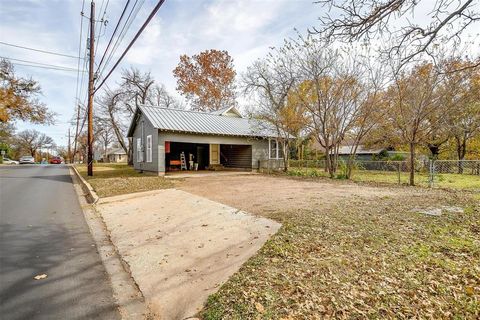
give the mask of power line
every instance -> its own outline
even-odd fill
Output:
[[[65,71],[76,72],[79,70],[77,69],[69,68],[52,66],[48,66],[36,65],[20,63],[12,62],[12,64],[21,66],[34,67],[46,69],[56,70],[61,71]],[[84,72],[86,71],[81,71]]]
[[[165,1],[166,0],[160,0],[154,8],[140,29],[124,51],[118,60],[109,72],[104,78],[100,84],[94,91],[94,93],[101,87],[119,64],[122,60],[129,50],[133,45],[151,20],[155,15],[157,11],[158,11]]]
[[[4,59],[16,61],[38,65],[52,67],[59,68],[63,68],[77,71],[78,69],[62,66],[49,64],[41,63],[33,61],[7,57],[1,56],[0,55],[0,59]]]
[[[79,99],[79,94],[81,94],[81,92],[79,92],[80,67],[80,63],[81,59],[80,58],[82,47],[83,20],[83,19],[85,0],[83,0],[82,3],[82,7],[80,15],[80,33],[79,40],[78,57],[77,68],[78,70],[76,80],[75,106],[77,107],[77,115],[75,133],[74,143],[73,160],[75,160],[76,151],[77,147],[78,132],[79,120],[80,105],[79,104],[80,100]],[[82,79],[81,81],[83,82],[84,73],[82,73]]]
[[[78,59],[80,59],[80,57],[64,54],[54,52],[38,49],[22,46],[4,42],[0,41],[0,44],[13,47],[39,52],[43,53],[48,54],[66,57]]]
[[[120,17],[117,23],[110,39],[107,45],[104,53],[101,59],[96,72],[98,73],[99,70],[107,53],[108,49],[109,49],[112,42],[120,24],[127,9],[130,2],[130,0],[127,0],[127,1],[122,12]]]
[[[80,70],[80,63],[81,59],[80,58],[82,48],[82,44],[83,24],[83,12],[84,8],[85,0],[83,0],[82,4],[82,8],[80,16],[80,34],[79,41],[78,54],[77,69]],[[79,92],[79,88],[80,72],[77,72],[76,84],[75,99],[75,104],[77,104],[78,100]]]
[[[98,74],[97,82],[100,81],[101,75],[102,75],[104,71],[110,63],[110,62],[124,38],[132,24],[145,1],[146,0],[141,0],[138,6],[137,8],[137,6],[138,0],[136,0],[121,30],[119,35],[116,40],[110,53],[102,69]]]
[[[102,28],[103,27],[105,26],[106,29],[106,23],[105,17],[107,8],[109,4],[109,0],[107,0],[105,7],[103,10],[103,14],[101,19],[97,21],[101,22],[100,23],[100,26],[97,37],[96,43],[98,44],[100,40]],[[99,14],[99,18],[102,11],[104,0],[102,0],[102,4],[100,8]],[[95,56],[97,55],[98,47],[98,45],[97,46],[95,50]]]

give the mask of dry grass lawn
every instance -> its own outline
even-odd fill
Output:
[[[89,182],[99,197],[106,197],[130,193],[137,192],[169,188],[173,187],[172,182],[165,179],[165,178],[147,173],[140,173],[129,166],[125,164],[94,164],[94,173],[92,177],[87,176],[87,169],[86,165],[75,165],[81,175]]]
[[[195,178],[178,183],[177,187],[250,212],[277,220],[283,224],[279,232],[225,284],[210,298],[200,317],[206,319],[254,319],[393,318],[478,319],[480,315],[480,213],[479,196],[471,193],[404,187],[376,187],[338,181],[307,181],[259,175]],[[462,213],[444,210],[440,216],[429,216],[414,210],[421,208],[444,208],[441,206],[456,206],[464,208]]]

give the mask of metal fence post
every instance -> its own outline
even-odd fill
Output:
[[[397,162],[397,166],[398,166],[397,170],[398,176],[398,184],[401,184],[401,173],[400,168],[401,162]]]
[[[433,159],[429,159],[429,178],[428,176],[429,187],[432,188],[434,183],[433,180],[434,180],[433,163]]]

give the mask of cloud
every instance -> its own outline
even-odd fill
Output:
[[[119,80],[121,69],[132,65],[144,71],[151,71],[157,82],[164,83],[169,91],[177,95],[175,91],[176,83],[172,71],[178,63],[180,54],[192,55],[208,49],[227,50],[233,58],[237,73],[242,73],[255,60],[265,55],[269,47],[281,44],[284,38],[293,35],[295,27],[302,31],[316,23],[317,14],[311,0],[214,0],[210,1],[172,0],[166,2],[139,38],[107,83],[111,86],[115,86],[115,82]],[[24,1],[4,0],[0,6],[0,41],[74,55],[78,55],[81,1],[57,1],[53,7],[51,2],[38,0]],[[18,129],[35,128],[52,136],[60,144],[65,144],[65,136],[68,130],[68,122],[75,112],[74,97],[75,93],[76,73],[62,72],[18,66],[17,70],[19,75],[32,77],[40,82],[44,93],[42,99],[51,110],[61,115],[58,124],[50,127],[19,123]],[[1,55],[27,60],[76,68],[76,60],[1,46]],[[97,62],[101,56],[124,6],[123,1],[110,1],[106,16],[108,23],[97,44]],[[106,71],[110,69],[143,23],[153,7],[155,1],[146,1],[133,22]],[[101,1],[97,0],[97,18],[104,14],[100,11]],[[86,36],[87,19],[83,23],[83,36]],[[88,15],[88,0],[83,11]]]

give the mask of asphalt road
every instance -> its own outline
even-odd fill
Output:
[[[0,320],[37,319],[121,319],[114,302],[109,281],[80,207],[67,166],[61,165],[19,165],[15,166],[0,166]],[[47,274],[48,278],[41,280],[34,280],[34,275]]]

